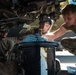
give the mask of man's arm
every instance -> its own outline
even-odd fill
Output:
[[[59,27],[61,28],[59,28],[55,31],[53,32],[49,35],[44,35],[41,37],[47,37],[49,41],[51,41],[55,40],[55,39],[60,37],[65,34],[67,30],[65,29],[63,25],[65,24],[63,24]]]
[[[14,42],[12,40],[8,39],[7,39],[8,51],[7,50],[6,56],[12,52],[14,47]]]

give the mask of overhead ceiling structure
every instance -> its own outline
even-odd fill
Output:
[[[21,23],[25,23],[29,24],[35,21],[41,13],[46,13],[50,15],[50,17],[54,19],[55,20],[59,18],[60,12],[60,2],[63,2],[67,0],[0,0],[0,24],[2,25],[9,24],[7,23],[11,24],[10,23],[14,25],[14,24],[17,25]],[[11,25],[10,27],[12,27]]]

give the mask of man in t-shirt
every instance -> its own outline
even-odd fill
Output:
[[[1,26],[0,29],[0,61],[2,62],[6,60],[8,53],[12,50],[13,46],[13,42],[11,40],[7,39],[8,29],[8,27]]]
[[[55,40],[55,39],[60,37],[65,34],[67,30],[72,30],[75,34],[76,32],[76,5],[72,4],[68,4],[70,5],[65,6],[63,10],[62,11],[62,15],[64,19],[64,23],[59,27],[61,28],[59,28],[50,35],[46,35],[44,34],[43,36],[48,38],[48,40]],[[68,38],[63,38],[61,41],[62,46],[70,52],[74,54],[75,56],[76,54],[76,37],[68,37],[70,38],[66,37]]]

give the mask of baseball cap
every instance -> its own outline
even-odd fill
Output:
[[[47,14],[40,14],[39,19],[40,23],[47,23],[51,25],[53,24],[53,20],[49,18],[51,17]]]
[[[9,28],[5,26],[0,26],[0,32],[8,32],[9,30]]]

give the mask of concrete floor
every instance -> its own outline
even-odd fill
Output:
[[[61,70],[67,70],[67,66],[74,66],[75,68],[76,64],[76,56],[75,56],[67,51],[56,51],[56,58],[58,58],[60,60]]]
[[[56,51],[55,55],[56,53],[56,59],[57,57],[60,61],[61,71],[56,75],[72,75],[74,74],[69,74],[67,70],[67,66],[76,67],[76,56],[75,56],[67,51],[63,50],[64,51]]]

